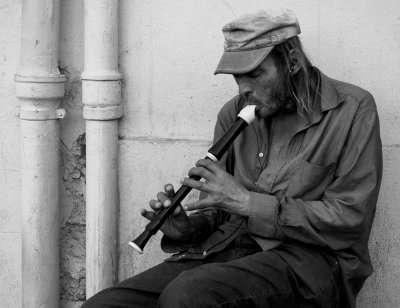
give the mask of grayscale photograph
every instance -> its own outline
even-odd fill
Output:
[[[352,0],[282,0],[0,0],[0,275],[0,308],[400,308],[400,103],[400,0]]]

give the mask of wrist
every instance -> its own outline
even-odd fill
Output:
[[[251,212],[250,213],[251,195],[250,191],[246,190],[242,195],[241,206],[242,204],[243,211],[242,216],[250,216]]]

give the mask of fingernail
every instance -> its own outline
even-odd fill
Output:
[[[186,205],[184,205],[183,208],[186,212],[188,210],[188,206]]]
[[[183,183],[185,179],[185,177],[183,177],[180,179],[180,183]]]
[[[168,206],[167,207],[171,205],[171,201],[170,200],[166,200],[164,206]]]

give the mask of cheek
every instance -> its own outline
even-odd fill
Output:
[[[258,92],[263,96],[270,96],[272,92],[276,89],[276,85],[278,80],[278,73],[276,70],[272,70],[269,72],[270,73],[265,75],[262,79],[257,82],[257,92]]]
[[[268,100],[271,95],[273,88],[273,86],[271,82],[264,82],[258,84],[254,92],[255,96],[259,99],[263,101],[266,100]]]
[[[275,72],[266,76],[262,82],[262,86],[263,85],[265,90],[268,91],[270,91],[274,89],[279,81],[279,76],[277,72]]]

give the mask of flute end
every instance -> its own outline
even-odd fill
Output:
[[[135,250],[141,254],[143,254],[143,250],[135,243],[132,241],[131,241],[127,244],[130,246],[135,249]]]

